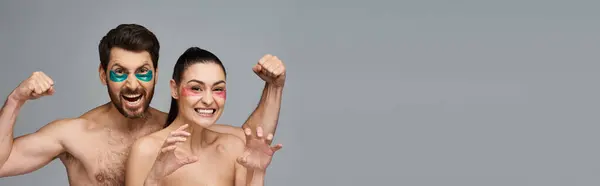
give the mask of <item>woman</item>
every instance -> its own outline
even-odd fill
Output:
[[[269,146],[267,140],[272,140],[273,134],[263,135],[261,127],[256,129],[256,138],[249,129],[245,129],[246,137],[246,143],[236,136],[212,131],[207,129],[218,120],[224,109],[226,93],[226,72],[220,60],[210,52],[193,46],[182,54],[175,65],[172,80],[170,81],[172,101],[166,125],[164,129],[137,140],[132,147],[126,167],[126,186],[175,185],[179,186],[192,185],[233,185],[237,186],[248,185],[263,185],[265,170],[270,163],[273,153],[282,148],[281,144],[274,146]]]

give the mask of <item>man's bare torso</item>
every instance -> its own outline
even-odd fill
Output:
[[[91,185],[114,186],[124,185],[125,169],[125,162],[129,153],[130,146],[136,139],[161,129],[166,119],[166,114],[150,107],[149,114],[144,124],[137,126],[119,126],[109,122],[115,122],[107,115],[108,105],[103,105],[92,110],[84,114],[78,119],[73,120],[73,125],[70,125],[69,131],[72,135],[65,137],[63,143],[67,151],[59,156],[60,159],[66,167],[70,185]]]
[[[85,185],[116,186],[120,186],[125,185],[125,167],[127,158],[129,154],[131,145],[138,139],[142,137],[162,129],[166,120],[167,114],[153,108],[148,108],[149,113],[146,118],[145,123],[135,126],[131,126],[126,123],[115,123],[115,119],[109,116],[108,112],[111,102],[93,109],[84,114],[80,117],[75,119],[67,119],[68,123],[62,128],[70,135],[62,137],[62,142],[66,152],[58,156],[66,168],[70,185],[76,186]],[[243,136],[243,132],[240,128],[227,125],[216,124],[210,129],[223,133],[232,134],[236,136]]]

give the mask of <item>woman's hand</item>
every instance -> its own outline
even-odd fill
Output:
[[[149,175],[148,176],[147,181],[158,182],[178,169],[183,166],[198,161],[198,157],[194,156],[190,153],[184,150],[180,149],[177,145],[187,140],[190,134],[184,130],[188,127],[187,123],[176,130],[170,133],[163,144],[163,145]]]
[[[268,134],[265,139],[263,136],[263,131],[261,127],[257,127],[256,136],[257,137],[253,137],[251,129],[247,128],[244,131],[246,135],[246,145],[244,153],[236,161],[243,166],[249,171],[259,171],[264,172],[269,165],[275,152],[281,149],[283,145],[279,144],[274,146],[270,146],[267,142],[273,140],[273,134]]]

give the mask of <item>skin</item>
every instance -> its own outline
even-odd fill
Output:
[[[247,141],[234,135],[219,132],[210,129],[223,113],[225,102],[224,92],[226,85],[224,73],[219,65],[212,63],[198,63],[188,67],[184,72],[179,85],[171,80],[172,97],[178,100],[179,108],[178,116],[170,126],[162,130],[140,139],[134,144],[127,166],[127,186],[174,185],[182,186],[189,185],[211,185],[220,186],[233,185],[237,186],[250,185],[263,185],[265,172],[273,154],[283,146],[279,144],[270,148],[267,141],[272,141],[273,135],[269,134],[266,139],[261,127],[257,127],[256,136],[253,138],[251,129],[246,129]],[[217,109],[213,114],[203,115],[198,113],[195,109]]]
[[[54,94],[53,80],[42,72],[35,72],[27,79],[22,82],[8,97],[0,113],[0,177],[6,177],[26,174],[38,170],[57,158],[65,165],[70,185],[124,185],[125,171],[125,165],[131,146],[138,139],[163,128],[167,114],[148,106],[148,101],[151,100],[158,72],[152,64],[149,53],[128,51],[120,48],[112,48],[107,70],[99,67],[100,81],[107,86],[112,101],[97,107],[76,118],[58,119],[44,126],[35,132],[14,138],[13,131],[15,122],[21,108],[27,101]],[[273,87],[273,83],[265,83],[265,88],[258,106],[243,126],[255,129],[259,124],[267,131],[275,131],[277,123],[272,119],[278,117],[281,98],[282,86]],[[123,104],[122,91],[128,89],[144,92],[142,107],[128,108]],[[115,82],[108,80],[107,74],[117,62],[130,73],[124,82]],[[245,139],[243,129],[228,125],[214,125],[210,129]],[[144,66],[153,71],[154,77],[148,82],[137,79],[135,73]]]

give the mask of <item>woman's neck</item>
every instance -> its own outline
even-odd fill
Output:
[[[182,126],[186,124],[189,126],[184,130],[190,133],[190,135],[187,139],[183,144],[186,148],[188,148],[193,152],[195,152],[202,148],[206,143],[205,133],[206,129],[203,127],[199,125],[180,116],[178,116],[172,123],[169,127],[173,130],[172,131],[176,130]]]

